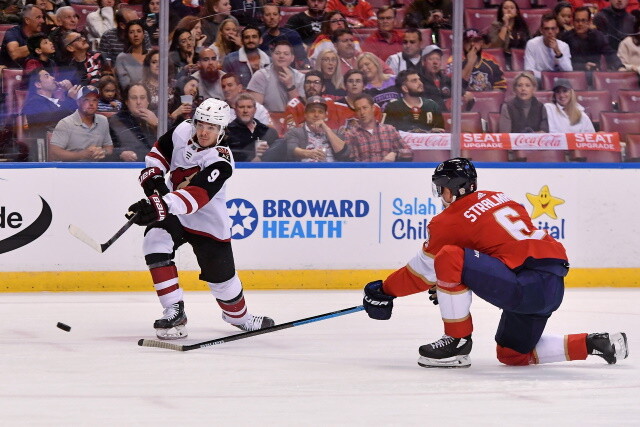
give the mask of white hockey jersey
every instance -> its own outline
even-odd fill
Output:
[[[223,146],[201,147],[190,138],[194,130],[190,120],[186,120],[160,138],[145,158],[146,167],[159,167],[165,174],[170,174],[169,193],[163,196],[171,214],[176,215],[185,229],[190,232],[227,242],[231,237],[231,224],[226,205],[226,181],[232,175],[234,168],[233,156],[229,148]]]

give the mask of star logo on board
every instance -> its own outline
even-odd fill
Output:
[[[228,201],[227,202],[227,208],[232,221],[231,230],[231,237],[234,239],[243,239],[250,236],[255,230],[258,224],[258,213],[256,209],[249,201],[242,199],[233,199]]]
[[[557,215],[555,211],[556,206],[566,203],[565,200],[551,195],[549,188],[546,184],[540,190],[538,194],[526,193],[527,198],[533,207],[531,218],[534,219],[544,214],[548,215],[551,219],[557,219]]]

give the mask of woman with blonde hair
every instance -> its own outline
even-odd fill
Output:
[[[364,75],[368,83],[365,87],[364,92],[372,96],[376,104],[384,111],[385,106],[390,102],[401,97],[395,84],[395,76],[383,73],[384,65],[380,58],[374,54],[369,52],[365,52],[358,56],[357,63],[357,67]]]
[[[517,75],[514,81],[513,88],[516,95],[514,99],[503,104],[501,109],[499,123],[499,133],[524,133],[549,132],[549,127],[546,110],[543,104],[539,102],[535,96],[535,92],[537,88],[537,81],[535,77],[532,73],[527,71]]]
[[[325,50],[319,55],[314,68],[322,73],[323,84],[325,88],[324,95],[335,100],[345,96],[346,94],[344,87],[342,71],[339,65],[339,58],[336,52],[332,50]]]
[[[239,27],[236,20],[232,18],[228,18],[221,23],[218,30],[215,41],[210,47],[212,49],[217,53],[218,61],[222,64],[224,57],[228,54],[239,50],[242,45],[239,34]]]
[[[589,118],[584,111],[584,107],[578,104],[576,95],[568,79],[558,79],[555,84],[553,90],[553,102],[543,104],[547,113],[549,132],[556,133],[590,133],[595,132],[594,126]]]

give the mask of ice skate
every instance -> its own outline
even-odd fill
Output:
[[[159,339],[168,340],[186,338],[188,334],[186,328],[187,318],[184,309],[184,301],[179,301],[164,309],[163,317],[154,322],[154,327],[156,330],[156,334]]]
[[[442,338],[432,343],[424,345],[419,347],[419,351],[420,357],[417,363],[421,366],[427,368],[437,367],[442,368],[462,368],[471,366],[469,354],[472,348],[472,342],[471,335],[463,338],[454,338],[444,334]]]
[[[607,333],[594,333],[587,336],[586,341],[588,354],[600,356],[609,364],[614,364],[618,361],[628,357],[628,349],[626,333],[620,332],[611,334]]]
[[[223,315],[223,319],[231,324],[236,327],[244,331],[253,331],[270,327],[274,326],[275,324],[274,320],[268,317],[264,316],[256,316],[250,315],[249,319],[245,323],[241,324],[234,324],[230,322],[228,317]]]

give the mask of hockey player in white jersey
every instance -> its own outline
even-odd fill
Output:
[[[233,156],[229,148],[219,145],[230,119],[230,107],[223,101],[211,98],[206,100],[197,108],[192,120],[186,120],[159,138],[145,159],[146,167],[140,174],[139,181],[147,197],[133,204],[129,209],[128,218],[135,214],[134,222],[139,225],[146,226],[143,247],[146,262],[150,270],[156,292],[164,309],[163,317],[154,322],[157,337],[161,339],[178,339],[187,337],[187,317],[184,310],[183,291],[179,286],[177,269],[174,263],[175,250],[186,242],[192,246],[201,270],[199,278],[207,282],[222,311],[222,316],[225,321],[245,331],[257,330],[275,325],[270,317],[251,315],[246,306],[241,282],[236,272],[231,244],[230,219],[227,212],[225,191],[227,179],[232,175],[234,168]],[[170,174],[169,185],[166,184],[165,174]]]

